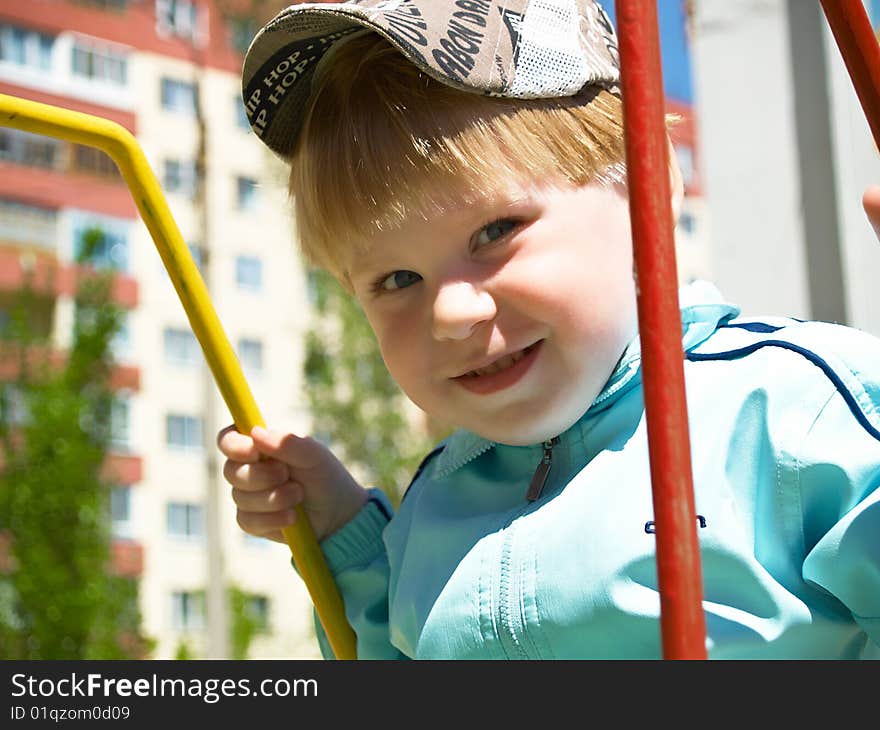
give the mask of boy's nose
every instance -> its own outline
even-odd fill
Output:
[[[479,323],[493,320],[497,313],[496,301],[488,291],[475,287],[472,283],[464,281],[456,281],[441,285],[434,299],[432,328],[434,337],[439,340],[454,340],[468,338]]]

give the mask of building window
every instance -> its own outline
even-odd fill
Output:
[[[247,338],[241,338],[238,342],[237,350],[239,359],[243,368],[249,371],[256,373],[262,371],[263,367],[263,345],[261,341]]]
[[[113,487],[110,494],[111,526],[113,536],[125,539],[131,539],[132,535],[131,500],[132,490],[130,486]]]
[[[165,361],[174,366],[190,367],[200,364],[202,356],[197,339],[191,331],[187,329],[169,327],[164,329],[163,337]]]
[[[61,141],[22,131],[8,128],[0,128],[0,159],[24,165],[49,169],[57,169],[61,165],[63,145]]]
[[[74,229],[74,254],[77,261],[82,261],[96,268],[123,271],[128,270],[128,244],[127,235],[121,231],[117,226],[115,230],[106,226],[98,219],[77,224]],[[86,257],[84,250],[87,241],[94,246]]]
[[[257,292],[261,290],[262,286],[262,263],[260,259],[254,257],[244,256],[238,256],[236,259],[236,282],[239,288],[248,291]]]
[[[199,540],[205,536],[205,528],[204,509],[202,505],[190,503],[169,502],[167,506],[167,534],[172,537]]]
[[[231,45],[238,53],[244,55],[248,49],[254,37],[259,29],[259,25],[253,20],[249,18],[232,18],[228,20],[227,25]]]
[[[127,78],[127,60],[125,55],[105,47],[95,47],[76,40],[72,49],[72,74],[91,80],[120,86],[125,86]]]
[[[57,213],[53,210],[24,204],[14,201],[0,199],[0,240],[11,242],[25,243],[31,246],[38,246],[50,250],[56,250],[57,234]]]
[[[163,185],[166,192],[179,194],[189,200],[194,200],[199,190],[200,178],[194,161],[184,161],[173,159],[167,159],[164,163]]]
[[[197,84],[163,77],[161,81],[161,106],[166,110],[191,116],[197,116],[198,110]]]
[[[247,114],[247,112],[241,97],[236,95],[233,99],[235,114],[236,125],[240,130],[249,131],[251,127]]]
[[[83,145],[73,145],[72,170],[115,180],[122,180],[121,174],[115,162],[105,153],[101,150]]]
[[[693,214],[686,211],[683,211],[680,215],[678,222],[678,228],[683,232],[692,235],[696,232],[696,220]]]
[[[169,447],[191,451],[198,451],[203,448],[202,433],[202,422],[200,418],[192,416],[173,414],[168,414],[166,418],[166,443]]]
[[[0,420],[11,425],[23,425],[27,420],[30,413],[21,390],[16,385],[5,383],[7,384],[0,384]]]
[[[128,451],[131,445],[130,406],[130,401],[128,397],[118,395],[113,400],[111,407],[110,432],[110,442],[111,448],[115,450]]]
[[[195,264],[200,273],[204,273],[203,269],[205,261],[206,255],[204,248],[198,244],[188,243],[187,246]]]
[[[205,623],[205,615],[204,596],[203,592],[185,591],[174,591],[172,595],[172,626],[175,631],[194,631],[203,630]]]
[[[695,174],[694,159],[694,153],[692,147],[677,144],[674,148],[681,171],[682,175],[683,183],[686,187],[691,185],[694,181]]]
[[[54,40],[49,36],[37,32],[3,24],[0,28],[0,61],[47,71],[51,69],[51,57]]]
[[[166,35],[172,35],[192,41],[201,41],[199,9],[196,3],[192,0],[156,0],[157,32]]]
[[[257,202],[257,180],[248,177],[240,176],[237,179],[237,205],[240,210],[251,211],[255,210]]]
[[[256,631],[264,633],[269,631],[269,611],[270,605],[269,598],[265,596],[253,594],[246,597],[245,610],[247,615],[253,623]]]
[[[129,318],[129,314],[127,311],[122,313],[119,324],[119,326],[110,343],[110,349],[114,359],[120,361],[128,359],[132,354],[132,343],[131,330]]]

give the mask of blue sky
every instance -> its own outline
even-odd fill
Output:
[[[688,104],[692,103],[692,87],[691,60],[685,25],[684,0],[658,0],[658,12],[664,85],[667,96],[678,101]],[[880,0],[866,0],[866,6],[875,28],[880,28]],[[613,21],[615,20],[614,0],[599,0]]]
[[[658,16],[661,44],[662,68],[665,91],[669,98],[688,104],[692,103],[692,85],[690,53],[687,40],[684,10],[685,0],[658,0]],[[615,20],[614,0],[598,0],[614,22]],[[880,6],[880,0],[872,0],[874,4]]]

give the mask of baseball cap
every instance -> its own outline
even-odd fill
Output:
[[[242,77],[243,100],[251,126],[262,142],[283,158],[291,154],[300,131],[316,71],[332,60],[332,49],[353,35],[371,31],[380,34],[423,72],[438,81],[467,92],[514,98],[562,97],[575,95],[586,86],[601,86],[615,91],[619,82],[619,58],[615,31],[608,17],[596,0],[352,0],[345,2],[295,4],[281,11],[256,34],[245,56]]]

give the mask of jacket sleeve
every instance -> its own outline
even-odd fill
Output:
[[[386,496],[379,489],[371,489],[369,500],[355,517],[341,529],[321,542],[320,546],[330,571],[341,594],[347,620],[356,634],[357,659],[403,659],[407,658],[391,644],[388,618],[389,564],[382,535],[392,515],[392,508]],[[318,643],[324,659],[335,659],[334,653],[316,613],[315,622]]]
[[[835,368],[839,376],[835,391],[813,424],[799,456],[799,479],[806,555],[802,570],[804,580],[822,589],[843,604],[873,643],[872,651],[876,654],[880,648],[880,408],[880,376],[880,350],[874,341],[864,340],[859,350],[861,357],[847,358],[846,367]]]

